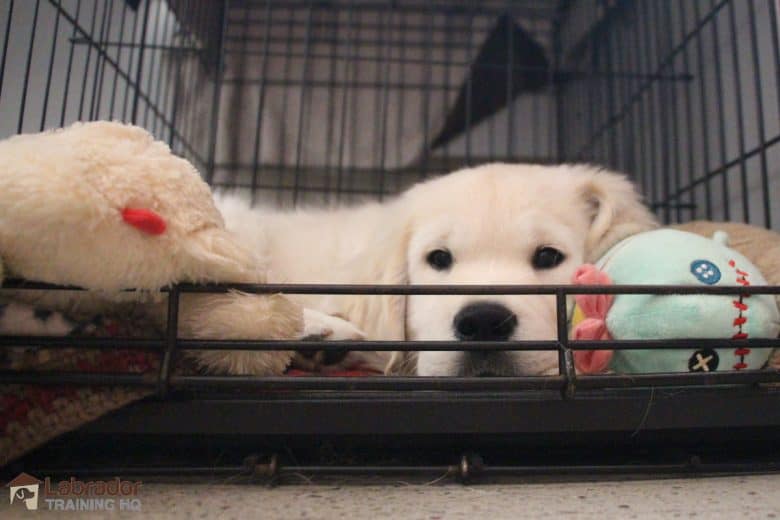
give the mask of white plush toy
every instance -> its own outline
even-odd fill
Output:
[[[164,297],[156,290],[175,282],[243,282],[262,283],[265,279],[259,261],[226,230],[209,189],[189,162],[172,154],[169,148],[138,127],[110,122],[78,123],[62,130],[12,137],[0,143],[0,284],[4,276],[88,288],[88,293],[49,291],[3,291],[3,296],[71,314],[103,312],[109,307],[131,301],[136,308],[140,303],[161,324],[165,319]],[[224,294],[182,295],[180,308],[179,331],[182,337],[226,339],[296,339],[310,335],[328,336],[332,331],[330,317],[304,310],[281,295],[254,295],[232,292]],[[218,371],[247,374],[277,374],[283,372],[292,358],[293,352],[202,351],[194,355],[205,367]],[[116,292],[125,288],[146,289],[137,293]]]

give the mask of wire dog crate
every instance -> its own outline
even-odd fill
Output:
[[[5,0],[0,10],[0,137],[62,126],[77,120],[118,119],[144,126],[201,170],[211,185],[244,191],[255,203],[284,207],[310,203],[331,204],[389,196],[425,177],[489,161],[594,162],[625,172],[637,182],[654,211],[667,224],[695,219],[736,220],[780,230],[780,41],[776,0],[662,0],[494,0],[482,2],[394,0],[235,0],[186,2],[178,0]],[[2,372],[6,383],[42,385],[118,385],[151,389],[156,395],[98,420],[19,463],[47,474],[167,474],[275,476],[296,472],[444,473],[465,478],[475,474],[545,473],[590,474],[597,472],[777,469],[772,453],[721,448],[731,438],[749,439],[756,449],[780,433],[780,375],[776,370],[683,374],[576,376],[571,351],[605,346],[567,340],[566,297],[585,290],[560,287],[242,286],[253,292],[392,294],[549,294],[558,304],[558,338],[545,342],[480,343],[354,342],[337,346],[365,350],[493,349],[558,351],[561,374],[547,377],[453,378],[309,378],[178,375],[171,371],[176,352],[188,349],[324,349],[323,344],[181,340],[175,334],[179,294],[196,291],[225,291],[226,286],[180,286],[169,289],[169,325],[165,339],[120,341],[122,348],[158,351],[162,361],[156,374]],[[780,293],[780,288],[619,287],[595,292],[674,292],[734,294]],[[386,466],[352,452],[345,458],[322,456],[326,446],[381,446]],[[29,344],[50,348],[72,344],[68,339],[4,336],[0,348]],[[684,348],[703,341],[610,342],[610,348]],[[612,455],[573,455],[563,446],[607,446]],[[8,282],[3,288],[64,290],[30,282]],[[117,340],[83,340],[84,349],[114,348]],[[482,454],[451,458],[457,450],[479,446]],[[749,340],[754,347],[780,346],[776,340]],[[642,453],[619,451],[641,445]]]

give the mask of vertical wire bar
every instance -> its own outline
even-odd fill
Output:
[[[473,39],[474,33],[473,29],[474,17],[474,11],[469,11],[466,15],[468,19],[467,32],[467,54],[466,59],[469,64],[466,73],[467,80],[466,85],[465,122],[465,153],[467,166],[472,166],[472,105],[473,83],[473,72],[474,74],[473,64],[475,57],[473,54]]]
[[[591,35],[589,44],[590,56],[589,70],[587,74],[587,130],[588,140],[592,140],[594,136],[595,121],[594,104],[594,85],[596,68],[597,52],[597,41],[595,35]],[[586,155],[591,151],[583,147],[579,159],[593,159],[592,152],[590,156]]]
[[[140,17],[137,11],[133,16],[133,23],[130,41],[131,45],[129,52],[128,63],[127,67],[129,76],[136,54],[136,49],[138,46],[139,50],[142,45],[136,46],[136,37],[138,33],[138,21]],[[122,120],[126,122],[127,120],[127,114],[130,97],[130,92],[132,84],[129,78],[125,81],[125,91],[122,112]],[[132,111],[132,106],[129,107]]]
[[[381,116],[384,70],[383,64],[385,47],[385,22],[387,18],[386,13],[382,13],[381,20],[376,25],[378,34],[375,41],[376,54],[373,61],[375,65],[374,78],[374,84],[371,89],[373,100],[373,113],[372,118],[374,122],[373,126],[372,141],[372,157],[377,157],[381,146]],[[370,166],[374,170],[366,174],[373,174],[371,180],[370,189],[373,195],[378,197],[378,190],[381,173],[376,161],[371,161]]]
[[[128,7],[123,5],[121,8],[122,13],[120,19],[119,35],[118,39],[120,44],[117,48],[116,60],[117,66],[114,70],[114,73],[111,90],[111,97],[109,105],[109,117],[114,118],[116,103],[117,86],[119,75],[119,69],[121,66],[121,59],[125,42],[125,36],[126,18]]]
[[[158,2],[156,13],[153,17],[154,21],[151,31],[151,47],[148,51],[149,56],[148,65],[149,72],[146,78],[146,100],[143,118],[143,127],[151,129],[149,122],[149,114],[153,103],[155,103],[153,96],[152,88],[154,79],[157,74],[156,65],[156,59],[160,52],[159,46],[158,36],[161,19],[161,12],[164,2]]]
[[[90,102],[89,119],[93,120],[97,117],[96,115],[102,91],[102,79],[106,61],[105,56],[101,53],[109,51],[103,46],[107,38],[106,31],[111,29],[107,22],[109,18],[109,22],[113,12],[113,2],[110,0],[105,0],[103,8],[98,44],[98,51],[96,51],[96,55],[95,72],[93,81],[92,96]]]
[[[4,82],[5,68],[9,43],[14,6],[14,0],[9,0],[8,9],[8,15],[4,36],[2,56],[0,58],[0,96],[1,98]]]
[[[191,61],[187,64],[183,79],[184,86],[191,85],[204,81],[208,81],[208,68],[215,64],[210,61],[209,47],[207,47],[209,39],[201,44],[201,51],[205,64],[201,64],[197,59]],[[201,117],[196,107],[198,103],[194,100],[197,94],[191,87],[187,92],[189,97],[181,105],[190,107],[188,113],[181,116],[181,122],[178,128],[178,133],[182,142],[189,133],[190,128],[198,125]],[[201,3],[193,25],[193,31],[203,30],[209,32],[207,28],[210,24],[214,24],[219,32],[219,20],[214,20],[210,15],[211,11],[209,4]],[[222,54],[222,39],[215,42],[217,55],[217,60]],[[211,171],[207,156],[203,165],[206,169],[206,175],[208,180]],[[217,88],[217,81],[221,76],[215,70],[214,77],[214,88]],[[216,130],[212,126],[207,138],[211,139],[211,132]],[[190,39],[194,40],[195,36],[190,34]],[[203,145],[208,146],[209,140]]]
[[[777,0],[769,0],[769,13],[774,61],[775,93],[777,96],[777,109],[778,111],[777,118],[780,119],[780,30],[778,30],[778,10],[780,8],[776,3]],[[768,185],[765,189],[765,194],[769,194]]]
[[[432,58],[431,53],[433,36],[435,24],[435,15],[433,3],[430,2],[428,12],[429,22],[428,26],[430,29],[425,32],[424,58],[425,66],[425,71],[423,75],[423,109],[422,113],[423,121],[423,151],[422,164],[420,168],[420,178],[424,178],[428,176],[429,172],[429,158],[431,142],[429,125],[430,121],[430,102],[432,83]]]
[[[214,85],[210,118],[211,124],[209,139],[207,165],[207,182],[212,183],[215,173],[216,150],[220,108],[221,92],[224,72],[223,68],[224,40],[227,30],[229,7],[230,0],[223,0],[219,5],[217,9],[218,14],[217,17],[218,28],[215,41],[216,49],[216,60],[214,72]]]
[[[651,201],[654,205],[659,200],[658,193],[658,175],[656,141],[656,131],[655,116],[657,113],[655,107],[655,98],[653,89],[651,86],[647,91],[648,109],[649,107],[648,118],[650,123],[648,128],[650,141],[649,152],[650,165],[649,174]],[[649,20],[650,14],[650,10],[644,9],[642,13],[642,19],[644,20],[643,29],[644,43],[642,47],[644,51],[647,69],[651,73],[655,68],[653,60],[651,29]],[[647,7],[647,3],[642,3],[642,7]]]
[[[327,204],[331,200],[332,182],[333,178],[330,173],[332,166],[333,155],[334,127],[334,121],[336,106],[336,95],[335,86],[337,71],[340,41],[338,37],[341,27],[341,9],[333,9],[332,16],[333,23],[331,32],[328,33],[328,37],[331,38],[330,49],[330,54],[328,58],[329,65],[327,91],[327,127],[325,137],[325,159],[324,164],[327,170],[322,195],[322,202]]]
[[[361,45],[365,42],[365,47],[368,51],[371,47],[370,39],[366,40],[361,40],[362,16],[362,12],[358,19],[356,29],[356,46],[355,63],[352,72],[351,83],[354,94],[351,99],[349,129],[349,134],[350,138],[349,145],[351,163],[346,170],[347,177],[346,182],[350,202],[354,197],[354,177],[356,173],[360,157],[358,148],[360,127],[358,122],[360,94],[362,88],[359,84],[358,77],[358,72],[361,55],[360,51]],[[356,9],[360,10],[362,4],[358,4]]]
[[[506,158],[511,161],[513,157],[514,135],[514,75],[514,19],[509,15],[507,25],[508,56],[507,69],[506,99],[507,107],[507,129],[506,152]]]
[[[649,139],[649,131],[653,128],[646,124],[646,116],[648,109],[648,99],[650,95],[650,90],[639,94],[639,99],[637,103],[637,137],[641,142],[637,159],[637,169],[641,177],[642,194],[647,198],[650,192],[650,173],[648,169],[648,161],[649,157],[646,144]],[[643,84],[642,76],[644,71],[641,51],[640,22],[642,15],[637,4],[634,4],[633,20],[634,26],[631,32],[633,41],[630,45],[633,67],[637,75],[632,87],[634,92],[640,92]]]
[[[623,128],[621,143],[622,154],[618,154],[618,163],[616,163],[616,167],[621,170],[627,172],[633,179],[636,175],[633,165],[633,126],[634,122],[633,113],[632,107],[621,124]],[[628,70],[625,39],[627,33],[625,24],[616,24],[616,33],[613,38],[614,43],[613,48],[615,54],[612,60],[613,68],[616,73],[621,76]],[[627,78],[620,80],[616,80],[619,82],[618,95],[616,106],[623,106],[630,97],[631,80]]]
[[[261,81],[259,87],[259,92],[258,111],[256,120],[253,159],[252,164],[251,194],[250,195],[251,205],[255,205],[257,194],[257,190],[259,174],[259,165],[261,158],[261,150],[263,145],[262,134],[262,120],[264,112],[267,84],[268,66],[270,47],[271,26],[273,13],[271,6],[271,0],[266,0],[263,50],[261,66]]]
[[[563,20],[563,12],[560,7],[552,25],[553,51],[553,66],[551,72],[551,81],[555,98],[553,112],[555,124],[555,130],[556,162],[560,163],[563,162],[566,156],[566,144],[567,139],[564,133],[563,117],[566,112],[566,107],[564,101],[564,90],[571,87],[565,87],[562,78],[556,78],[556,73],[562,70],[564,64],[564,60],[561,35]],[[579,114],[580,108],[577,104],[578,96],[572,95],[573,100],[568,104],[574,108],[568,112],[572,114]],[[571,122],[572,125],[577,123]]]
[[[379,136],[380,142],[379,165],[379,181],[378,194],[379,202],[383,200],[385,191],[386,163],[387,133],[387,121],[389,114],[389,96],[390,64],[381,62],[376,65],[383,70],[382,93],[382,104],[380,116],[380,131]],[[389,29],[393,26],[390,21],[395,19],[396,10],[391,8],[383,21],[381,29],[382,33],[382,38],[385,38],[382,56],[387,61],[391,56],[391,51],[392,33]],[[390,31],[389,35],[385,34]]]
[[[70,87],[73,65],[73,59],[76,45],[73,40],[75,40],[77,33],[76,23],[78,22],[81,10],[82,0],[78,0],[74,20],[75,20],[73,29],[71,35],[71,40],[68,60],[65,84],[63,91],[62,110],[60,120],[60,126],[64,126],[68,104],[69,91]],[[62,9],[61,2],[58,0],[57,7],[58,11]]]
[[[81,86],[78,114],[78,119],[83,121],[84,113],[84,106],[91,61],[92,55],[92,45],[87,44],[86,48],[87,55],[84,70],[84,75]],[[93,5],[92,16],[90,25],[89,36],[90,41],[94,42],[98,8],[98,0],[94,0]],[[98,60],[99,58],[99,51],[98,53]]]
[[[614,64],[612,58],[612,51],[614,50],[615,40],[612,33],[617,30],[617,24],[612,21],[612,27],[607,28],[604,32],[604,41],[605,73],[604,80],[607,84],[606,95],[607,97],[605,122],[612,118],[616,113],[615,100],[616,91],[615,86]],[[611,124],[612,127],[609,132],[609,140],[604,140],[605,144],[608,148],[608,164],[613,168],[617,168],[617,138],[620,124],[617,121]],[[607,6],[605,6],[605,13],[607,10]]]
[[[131,112],[131,121],[134,125],[138,123],[138,114],[141,91],[141,85],[143,77],[143,68],[146,46],[147,34],[149,19],[149,15],[151,0],[146,0],[143,17],[139,48],[137,68],[134,84],[135,93],[134,94]]]
[[[402,85],[397,88],[398,96],[396,126],[396,152],[397,158],[396,162],[397,166],[401,167],[405,166],[403,159],[403,138],[405,107],[405,96],[406,90]],[[407,66],[406,59],[407,55],[406,53],[407,41],[406,12],[400,9],[399,14],[399,32],[400,36],[398,45],[399,59],[399,77],[405,77],[405,70]],[[401,173],[395,174],[395,191],[399,192],[401,188]]]
[[[170,10],[168,10],[165,19],[161,35],[158,42],[159,50],[159,64],[156,72],[157,78],[157,82],[155,90],[155,97],[157,105],[157,114],[153,121],[152,128],[153,135],[158,135],[158,122],[161,128],[159,136],[162,137],[162,133],[165,129],[165,119],[168,114],[168,109],[167,88],[163,93],[163,78],[165,75],[165,84],[169,86],[172,82],[170,76],[171,64],[168,58],[168,66],[165,66],[165,59],[166,53],[175,60],[180,56],[182,51],[177,49],[170,37],[170,30],[173,24]],[[171,125],[175,124],[172,117]]]
[[[442,61],[443,73],[443,88],[439,91],[441,94],[442,114],[447,114],[450,109],[449,100],[451,89],[451,81],[450,76],[451,68],[450,63],[452,59],[452,34],[451,29],[453,22],[452,12],[448,10],[443,13],[443,24],[442,37],[444,41],[443,57]],[[443,164],[445,170],[452,168],[450,161],[450,145],[451,139],[440,146],[441,164]],[[438,131],[438,128],[433,131]]]
[[[691,93],[691,81],[687,80],[685,84],[684,97],[685,113],[683,131],[687,137],[687,185],[692,186],[695,178],[695,163],[693,113],[693,103]],[[694,188],[692,187],[687,190],[687,198],[690,209],[689,220],[696,219],[697,215],[694,194]],[[686,48],[682,51],[683,57],[683,73],[686,77],[690,77],[691,71],[688,44],[686,44]],[[684,6],[679,9],[680,17],[680,34],[685,36],[687,28],[686,10]],[[677,186],[677,192],[679,193],[679,186]]]
[[[713,48],[715,72],[715,88],[716,96],[718,129],[720,156],[720,166],[725,169],[720,173],[722,189],[723,211],[723,216],[724,220],[730,220],[730,201],[728,181],[727,154],[726,148],[727,142],[724,113],[723,86],[723,78],[719,40],[717,19],[718,15],[716,13],[712,18],[711,23],[713,43]],[[710,5],[714,10],[714,3]]]
[[[301,186],[301,159],[303,147],[305,114],[307,110],[306,94],[310,85],[309,71],[310,63],[312,20],[313,9],[311,4],[307,4],[307,15],[305,28],[304,47],[303,67],[301,79],[301,91],[299,101],[299,110],[297,128],[297,138],[293,193],[293,206],[297,205],[299,193]]]
[[[707,103],[708,99],[705,79],[704,58],[702,39],[701,15],[698,2],[693,2],[695,22],[698,33],[696,36],[697,50],[697,71],[699,78],[700,92],[699,96],[702,121],[702,127],[703,163],[704,169],[702,173],[702,177],[706,176],[711,170],[711,164],[710,159],[711,155],[709,135],[710,130]],[[708,179],[704,181],[705,197],[705,215],[708,220],[712,220],[713,216],[711,181]]]
[[[771,207],[769,191],[769,183],[766,138],[765,121],[766,116],[764,111],[762,77],[761,71],[756,20],[754,2],[747,2],[748,8],[750,37],[751,41],[751,47],[756,105],[758,139],[760,150],[760,171],[762,191],[763,215],[763,226],[771,228]],[[776,22],[775,14],[770,12],[770,16]],[[775,49],[777,49],[778,42],[774,41]]]
[[[559,289],[555,292],[556,307],[557,340],[559,347],[559,374],[565,377],[565,385],[562,394],[565,399],[570,399],[575,396],[576,388],[576,375],[572,353],[569,347],[568,338],[568,325],[567,327],[568,315],[565,290]]]
[[[733,75],[735,94],[735,101],[737,112],[737,134],[739,161],[740,181],[742,196],[742,202],[743,218],[746,223],[750,222],[750,214],[748,196],[748,190],[747,167],[745,155],[744,114],[742,90],[742,79],[739,64],[739,41],[737,37],[736,20],[734,1],[728,3],[729,26],[731,39]],[[759,73],[756,70],[754,74]]]
[[[172,357],[177,347],[178,335],[178,317],[180,293],[177,287],[173,286],[168,293],[167,317],[166,330],[166,347],[161,356],[160,367],[158,377],[158,393],[161,398],[166,398],[168,394],[170,376],[172,369]]]
[[[337,201],[341,201],[343,189],[344,160],[346,139],[347,119],[349,112],[349,93],[352,89],[355,96],[354,88],[357,78],[356,71],[358,29],[355,14],[354,0],[350,0],[350,4],[348,8],[348,24],[350,28],[349,35],[347,39],[348,45],[348,59],[344,67],[344,85],[342,91],[340,126],[340,133],[338,157],[337,176],[336,189]]]
[[[295,19],[296,13],[295,9],[291,8],[287,12],[289,17],[287,22],[284,62],[282,76],[282,103],[280,120],[278,145],[280,161],[280,168],[277,174],[277,205],[281,205],[283,201],[284,187],[284,178],[289,169],[287,154],[287,126],[289,102],[289,87],[292,82],[291,73],[295,24]],[[303,90],[303,84],[299,87]]]
[[[17,133],[22,133],[23,127],[26,104],[32,59],[33,54],[38,17],[39,12],[40,0],[36,0],[30,36],[30,42],[26,59],[25,76],[20,104],[20,111],[17,129]]]
[[[39,131],[43,131],[45,128],[46,118],[48,110],[48,104],[50,96],[52,78],[53,74],[53,68],[55,60],[57,47],[57,42],[61,13],[60,9],[56,9],[54,27],[52,35],[52,44],[50,50],[50,55],[48,69],[41,113],[41,119],[39,127]],[[2,82],[0,79],[0,85]]]
[[[167,129],[168,133],[167,143],[172,150],[174,149],[174,138],[178,124],[177,120],[179,116],[179,93],[181,86],[182,63],[185,59],[188,60],[197,59],[197,54],[191,53],[194,49],[192,43],[185,44],[190,38],[189,30],[185,32],[183,26],[179,26],[177,31],[172,34],[170,44],[175,47],[180,45],[185,48],[180,51],[171,51],[170,56],[174,63],[167,68],[174,70],[168,74],[168,81],[165,89],[164,98],[166,101],[166,111],[169,107],[168,100],[170,100],[170,124]],[[202,19],[204,4],[200,4],[198,12],[194,16],[197,25]],[[176,21],[172,21],[170,26],[175,26],[180,22]],[[173,79],[170,78],[172,73]]]
[[[664,224],[669,224],[671,220],[671,208],[672,200],[670,200],[671,189],[669,156],[675,143],[670,144],[668,140],[670,124],[665,92],[665,81],[658,79],[656,83],[656,91],[658,95],[658,102],[660,109],[660,125],[661,179],[663,218]],[[656,63],[663,63],[664,49],[661,32],[668,32],[668,30],[661,31],[661,20],[657,2],[651,2],[652,8],[651,13],[656,26],[655,35]],[[670,70],[673,74],[672,64],[669,63]],[[663,67],[658,72],[663,73]]]
[[[675,221],[679,223],[682,219],[682,209],[681,198],[679,194],[681,185],[681,177],[679,126],[678,93],[676,81],[669,81],[666,88],[668,96],[671,101],[671,110],[667,114],[671,123],[671,175],[674,182],[674,198],[670,194],[672,190],[667,178],[667,205],[675,203]],[[665,13],[663,24],[667,38],[667,55],[675,48],[674,35],[671,12],[674,6],[667,0],[667,5],[661,10]],[[668,58],[668,68],[671,76],[676,77],[675,58]],[[683,10],[684,6],[680,5],[679,11]],[[680,52],[684,53],[685,49]]]

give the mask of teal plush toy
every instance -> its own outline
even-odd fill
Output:
[[[572,321],[574,339],[593,340],[615,339],[619,340],[699,338],[726,339],[777,338],[780,330],[780,314],[772,295],[627,295],[577,295]],[[638,234],[622,241],[610,250],[594,265],[583,265],[575,274],[574,283],[582,285],[634,284],[732,286],[766,285],[766,281],[758,270],[746,257],[727,247],[727,235],[720,231],[710,239],[682,231],[663,229]],[[754,349],[745,347],[684,350],[673,349],[575,351],[574,355],[575,365],[579,373],[598,373],[610,371],[621,373],[724,371],[763,368],[772,349]]]

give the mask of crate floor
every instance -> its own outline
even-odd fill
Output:
[[[489,518],[493,520],[527,518],[688,518],[775,518],[780,511],[780,474],[733,477],[620,481],[523,483],[465,486],[457,484],[412,485],[396,480],[379,484],[342,480],[326,485],[301,485],[270,488],[256,485],[144,483],[139,496],[142,502],[142,515],[149,518],[261,518],[268,519],[327,518],[458,519]],[[0,517],[25,519],[31,515],[28,511],[10,512],[7,501],[0,501]],[[115,517],[139,518],[139,513],[128,512]]]

